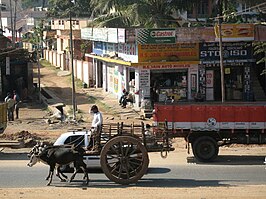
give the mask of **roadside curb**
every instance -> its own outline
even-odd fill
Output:
[[[54,114],[59,110],[55,107],[60,104],[64,107],[64,112],[67,116],[70,109],[70,107],[66,105],[65,104],[63,100],[57,96],[57,95],[47,88],[42,84],[41,85],[41,102],[45,104],[50,111]]]

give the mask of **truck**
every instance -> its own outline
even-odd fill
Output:
[[[165,127],[168,136],[173,137],[183,137],[186,141],[188,147],[192,146],[193,155],[198,161],[205,162],[213,161],[218,155],[220,146],[235,144],[266,144],[266,103],[261,102],[247,103],[215,103],[199,102],[195,103],[177,102],[178,103],[162,104],[155,104],[153,113],[154,131],[159,131]]]

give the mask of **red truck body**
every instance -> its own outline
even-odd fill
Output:
[[[209,161],[214,159],[218,154],[219,146],[235,143],[242,144],[266,144],[266,105],[262,103],[184,103],[173,103],[171,104],[155,104],[153,116],[154,124],[154,130],[155,132],[162,128],[166,128],[168,133],[172,137],[184,137],[188,143],[192,145],[194,156],[200,161]]]
[[[238,104],[240,105],[232,104],[169,104],[156,104],[155,106],[154,123],[157,125],[163,124],[166,120],[168,124],[168,129],[183,129],[212,131],[215,130],[228,129],[232,130],[241,129],[249,130],[256,129],[260,129],[263,133],[266,128],[266,106],[261,105],[247,104]]]

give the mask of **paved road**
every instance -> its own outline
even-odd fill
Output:
[[[266,174],[265,165],[263,165],[263,156],[243,156],[237,157],[234,162],[235,157],[233,156],[230,161],[223,161],[231,157],[221,157],[216,163],[210,164],[196,164],[191,163],[171,165],[166,165],[168,164],[161,165],[160,162],[151,164],[148,174],[143,177],[136,186],[147,187],[187,187],[222,186],[247,185],[266,185]],[[46,181],[44,180],[48,173],[48,166],[41,164],[39,164],[29,169],[26,165],[28,161],[26,155],[27,154],[6,154],[2,153],[0,156],[0,187],[2,188],[6,187],[10,188],[31,187],[43,187],[46,185]],[[120,187],[122,186],[109,181],[103,173],[97,172],[99,173],[91,173],[90,176],[91,180],[90,185],[92,187]],[[76,177],[76,181],[70,184],[61,182],[55,177],[52,186],[65,187],[78,187],[83,186],[81,181],[82,177],[81,174]]]

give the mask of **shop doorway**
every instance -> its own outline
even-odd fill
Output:
[[[174,101],[187,100],[188,98],[187,94],[188,92],[188,73],[187,69],[183,69],[179,70],[173,70],[165,71],[159,70],[155,71],[151,71],[151,99],[152,103],[157,102],[166,102],[167,100]]]
[[[222,100],[221,85],[221,75],[220,70],[214,70],[214,101],[220,101]]]
[[[242,100],[243,98],[243,68],[241,67],[225,67],[225,92],[226,100],[230,101],[231,100]]]

